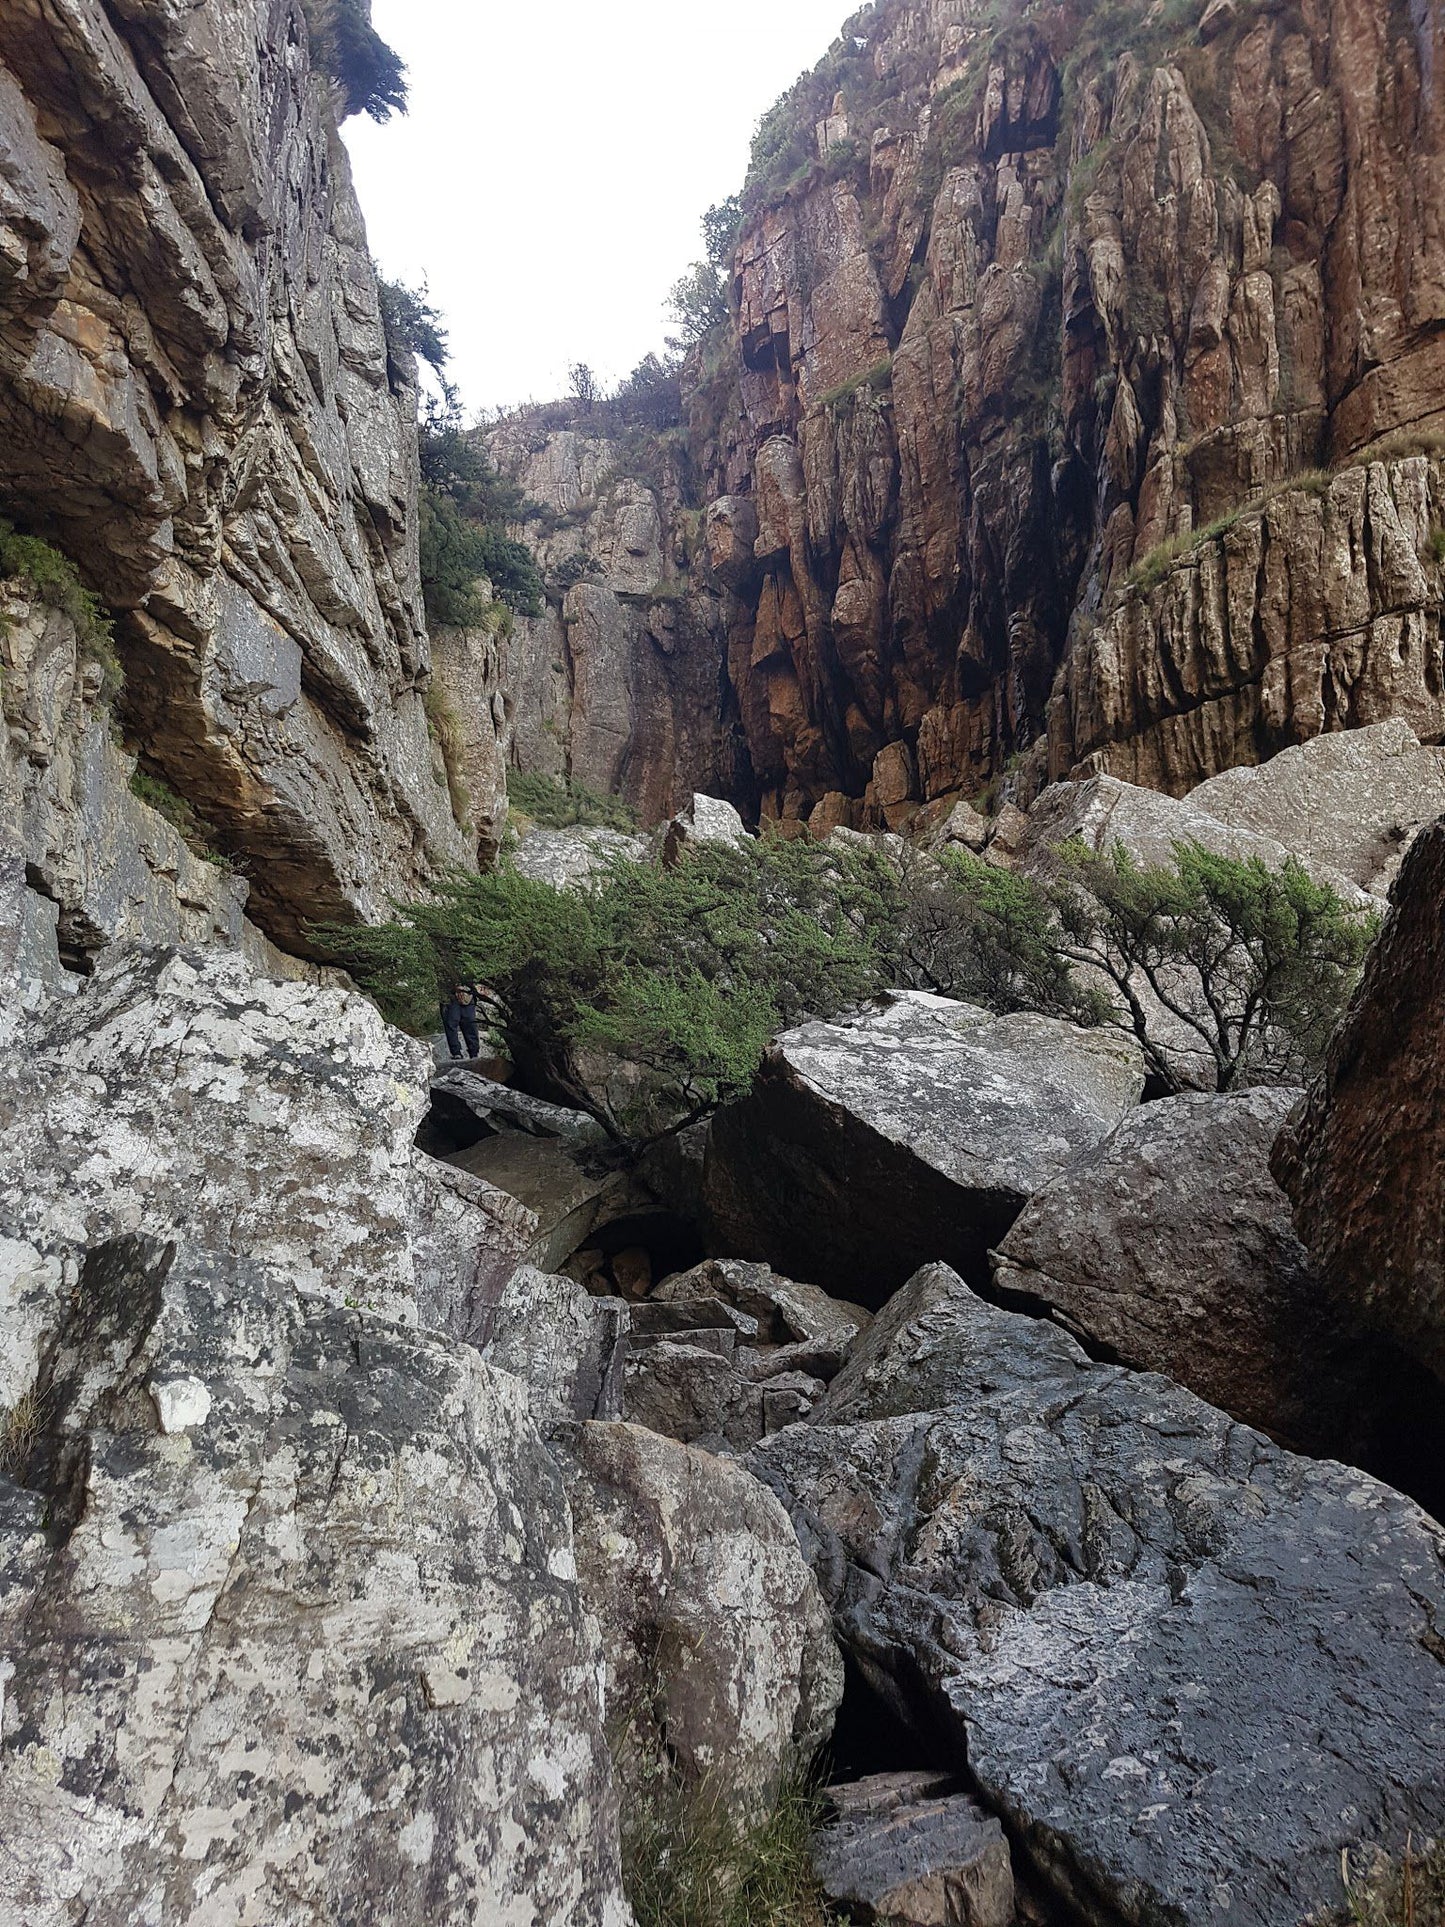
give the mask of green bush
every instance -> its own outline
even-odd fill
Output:
[[[424,1032],[434,1028],[438,987],[462,977],[488,985],[511,1057],[534,1084],[592,1114],[617,1141],[637,1145],[688,1122],[746,1091],[770,1036],[807,1016],[833,1016],[886,983],[892,963],[884,951],[888,872],[874,852],[835,853],[808,842],[765,841],[706,848],[672,869],[635,861],[615,861],[590,889],[562,893],[506,867],[486,877],[454,877],[427,903],[406,908],[393,923],[374,929],[321,931],[318,936],[358,977],[393,1021]],[[623,1060],[642,1074],[636,1105],[621,1116],[590,1088],[581,1066],[591,1051]]]
[[[443,376],[449,357],[448,339],[439,310],[429,301],[426,287],[414,291],[403,283],[382,279],[378,285],[379,304],[388,346],[395,359],[398,350],[404,350],[427,362],[439,376]]]
[[[1312,879],[1296,859],[1273,871],[1259,858],[1232,859],[1183,841],[1171,866],[1142,867],[1119,846],[1101,857],[1075,845],[1064,848],[1047,894],[1059,921],[1058,956],[1108,982],[1116,995],[1101,1014],[1136,1037],[1153,1074],[1170,1090],[1181,1088],[1180,1074],[1160,1030],[1159,1008],[1169,1015],[1213,1066],[1215,1086],[1221,1093],[1255,1082],[1304,1082],[1320,1064],[1330,1036],[1344,1014],[1380,920],[1347,904],[1335,890]],[[1146,987],[1159,1009],[1151,1009],[1142,992]]]
[[[422,585],[429,622],[434,626],[467,628],[482,625],[487,602],[475,592],[478,577],[487,576],[497,596],[517,614],[534,618],[544,613],[544,585],[529,547],[507,534],[507,524],[522,520],[527,503],[520,488],[491,464],[475,436],[463,431],[458,420],[455,399],[449,394],[441,405],[431,407],[419,428],[419,453],[423,487],[420,508],[420,552]]]
[[[405,113],[407,106],[406,66],[372,26],[366,0],[305,0],[305,10],[312,41],[313,60],[318,69],[339,82],[344,92],[344,115],[349,116],[364,112],[380,123],[389,120],[394,113]]]
[[[10,521],[0,518],[0,578],[23,581],[39,601],[67,617],[74,627],[81,659],[97,665],[102,670],[101,695],[104,701],[113,700],[123,685],[123,671],[114,644],[114,620],[99,599],[84,587],[75,566],[56,547],[36,537],[19,534]]]
[[[602,795],[572,780],[560,784],[540,773],[513,771],[508,776],[508,797],[513,808],[541,828],[598,827],[629,833],[637,829],[638,821],[636,811],[620,798]]]

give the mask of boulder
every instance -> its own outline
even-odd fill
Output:
[[[781,1277],[768,1266],[744,1261],[711,1259],[688,1271],[663,1280],[651,1294],[655,1303],[685,1302],[710,1292],[755,1321],[761,1343],[778,1344],[823,1341],[846,1353],[869,1324],[872,1315],[860,1307],[835,1300],[816,1286]]]
[[[943,1773],[884,1773],[830,1789],[831,1822],[815,1835],[813,1855],[816,1874],[826,1898],[852,1921],[902,1927],[1015,1927],[1015,1892],[1009,1847],[999,1823]]]
[[[552,1137],[577,1149],[597,1148],[608,1141],[603,1127],[588,1114],[543,1100],[471,1070],[452,1067],[432,1078],[432,1111],[466,1116],[493,1131],[514,1130],[535,1136]]]
[[[1261,765],[1229,769],[1192,790],[1185,802],[1226,825],[1270,838],[1297,854],[1308,868],[1343,874],[1360,888],[1384,897],[1398,872],[1406,852],[1419,831],[1445,812],[1445,747],[1422,745],[1406,720],[1396,718],[1370,726],[1333,732],[1284,750]]]
[[[756,1377],[740,1363],[735,1335],[711,1327],[664,1337],[631,1350],[624,1377],[624,1412],[628,1421],[679,1442],[697,1444],[716,1454],[743,1453],[772,1433],[805,1418],[826,1389],[821,1378],[793,1368],[794,1361],[782,1360],[774,1377]]]
[[[927,839],[928,847],[938,852],[959,847],[981,855],[989,839],[990,827],[989,819],[966,800],[960,800]]]
[[[663,861],[670,865],[677,863],[687,851],[711,845],[734,846],[749,840],[741,815],[732,804],[717,798],[696,793],[668,824],[663,843]]]
[[[593,1297],[570,1278],[545,1274],[530,1266],[521,1266],[499,1292],[480,1351],[489,1364],[520,1379],[529,1391],[533,1414],[540,1424],[568,1421],[617,1419],[622,1415],[622,1382],[630,1323],[629,1307],[622,1300]]]
[[[1003,1016],[921,993],[899,993],[850,1019],[805,1025],[773,1041],[750,1096],[714,1119],[704,1189],[716,1243],[742,1257],[763,1258],[870,1307],[883,1302],[921,1264],[941,1257],[981,1279],[987,1275],[987,1256],[1028,1200],[1074,1158],[1106,1136],[1138,1102],[1145,1086],[1142,1059],[1134,1043],[1113,1030],[1088,1031],[1032,1013]]]
[[[748,1461],[786,1503],[859,1675],[901,1716],[944,1738],[1035,1874],[1079,1917],[1140,1927],[1291,1927],[1338,1902],[1340,1852],[1368,1839],[1392,1848],[1445,1827],[1445,1705],[1440,1628],[1445,1622],[1445,1534],[1415,1504],[1346,1466],[1294,1457],[1167,1380],[1093,1362],[1057,1327],[984,1304],[958,1278],[914,1281],[917,1317],[884,1331],[895,1308],[877,1322],[817,1418],[762,1443]]]
[[[1442,1174],[1445,1170],[1445,990],[1445,820],[1425,832],[1412,848],[1394,890],[1392,915],[1370,957],[1360,991],[1331,1047],[1325,1071],[1279,1141],[1273,1169],[1294,1203],[1294,1221],[1328,1291],[1346,1310],[1369,1322],[1445,1382],[1445,1210],[1442,1206]]]
[[[613,1785],[591,1624],[574,1581],[570,1520],[559,1469],[532,1429],[524,1386],[484,1365],[475,1353],[300,1288],[304,1271],[127,1236],[92,1248],[44,1363],[40,1432],[14,1486],[0,1479],[0,1626],[4,1627],[3,1749],[0,1753],[0,1918],[34,1927],[162,1921],[181,1927],[250,1920],[286,1927],[364,1914],[382,1927],[463,1927],[481,1920],[550,1920],[625,1927]]]
[[[1230,1096],[1190,1094],[1143,1106],[1030,1200],[995,1259],[994,1296],[1039,1301],[1093,1349],[1139,1369],[1161,1372],[1241,1419],[1304,1451],[1356,1456],[1362,1408],[1358,1332],[1329,1307],[1294,1231],[1287,1200],[1268,1171],[1272,1145],[1298,1094],[1290,1090],[1257,1089]]]
[[[1143,867],[1168,867],[1178,843],[1195,842],[1216,854],[1238,860],[1261,859],[1273,872],[1282,869],[1292,856],[1305,861],[1304,852],[1247,822],[1225,822],[1192,796],[1180,800],[1103,774],[1084,781],[1057,784],[1044,791],[1029,814],[1027,833],[1020,843],[1022,869],[1030,875],[1048,869],[1058,847],[1076,840],[1101,856],[1120,846]],[[1332,863],[1312,857],[1305,864],[1317,880],[1332,885],[1349,903],[1369,904],[1369,894]]]
[[[518,1201],[534,1216],[536,1229],[525,1254],[527,1261],[546,1273],[560,1272],[577,1252],[605,1228],[622,1220],[657,1213],[661,1207],[639,1180],[557,1140],[510,1130],[485,1139],[445,1159],[450,1168],[467,1173]]]
[[[108,952],[80,997],[50,1000],[25,1021],[0,1077],[0,1231],[9,1242],[11,1291],[0,1277],[0,1305],[14,1304],[13,1279],[44,1255],[62,1264],[107,1236],[137,1232],[164,1240],[181,1233],[200,1248],[284,1265],[305,1289],[416,1322],[416,1215],[434,1202],[417,1192],[413,1139],[426,1104],[426,1055],[355,993],[259,977],[239,952]],[[26,1383],[37,1362],[31,1341],[13,1335],[5,1362]],[[474,1242],[486,1243],[496,1217],[481,1205]]]
[[[579,1583],[601,1626],[609,1705],[628,1730],[621,1768],[637,1786],[665,1753],[689,1786],[708,1785],[742,1824],[762,1818],[790,1769],[809,1762],[828,1740],[842,1693],[842,1667],[824,1604],[783,1510],[771,1493],[742,1467],[627,1424],[577,1426],[567,1437]]]
[[[510,859],[518,874],[561,891],[582,889],[601,879],[611,864],[618,861],[645,861],[650,849],[645,839],[605,828],[577,826],[559,829],[530,828],[518,843]]]

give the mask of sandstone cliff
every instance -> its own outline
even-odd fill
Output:
[[[1175,791],[1323,732],[1403,716],[1428,741],[1445,735],[1441,642],[1445,397],[1445,107],[1439,90],[1445,35],[1440,9],[1356,0],[1135,0],[1105,8],[1067,0],[887,0],[856,15],[825,60],[763,121],[732,263],[729,323],[694,353],[685,374],[696,511],[705,511],[705,554],[693,578],[713,591],[750,769],[766,815],[901,826],[921,802],[1005,782],[1022,797],[1081,765]],[[634,731],[632,757],[657,753]]]
[[[313,65],[300,0],[221,0],[202,9],[21,0],[0,12],[0,431],[5,441],[0,511],[63,551],[114,613],[125,684],[116,706],[119,734],[182,799],[250,882],[250,914],[283,947],[305,948],[304,919],[364,915],[467,850],[439,775],[423,709],[430,660],[417,579],[414,376],[387,351],[362,224],[336,127],[337,89]],[[102,751],[80,746],[91,717],[75,716],[67,748],[110,781]],[[127,806],[114,795],[92,803],[101,816]],[[52,859],[38,844],[26,854],[42,870]]]

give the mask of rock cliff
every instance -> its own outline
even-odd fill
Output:
[[[375,278],[337,127],[338,88],[314,68],[301,0],[219,0],[203,9],[19,0],[0,16],[0,432],[6,445],[0,512],[57,546],[114,614],[124,685],[115,707],[119,729],[250,879],[250,915],[281,945],[303,950],[306,918],[364,915],[466,849],[438,774],[423,707],[430,662],[417,577],[415,378],[386,348]]]
[[[1076,0],[886,0],[864,11],[761,125],[730,270],[729,319],[695,350],[683,375],[694,489],[685,511],[704,528],[693,580],[718,598],[704,658],[727,657],[726,717],[736,709],[748,752],[747,784],[768,816],[902,827],[923,802],[1003,784],[1022,798],[1081,765],[1174,792],[1322,733],[1400,716],[1426,741],[1445,736],[1441,632],[1445,400],[1445,107],[1439,90],[1445,23],[1438,9],[1350,0],[1170,0],[1097,8]],[[634,728],[626,755],[645,762],[660,753]]]

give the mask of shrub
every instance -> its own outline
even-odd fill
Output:
[[[413,290],[403,283],[382,279],[378,285],[379,305],[389,349],[406,351],[427,362],[439,376],[443,376],[449,357],[448,339],[440,313],[427,297],[427,289]]]
[[[560,785],[543,774],[514,771],[508,777],[509,800],[515,809],[541,828],[562,828],[575,826],[598,827],[630,832],[637,829],[637,813],[620,798],[602,795],[573,780]]]
[[[420,570],[427,617],[433,627],[473,628],[480,620],[486,602],[477,592],[477,579],[486,574],[486,556],[480,527],[469,521],[449,496],[435,489],[424,488],[420,504]]]
[[[365,112],[378,122],[388,121],[394,113],[406,113],[407,91],[405,66],[372,25],[366,0],[305,0],[305,10],[312,41],[313,59],[317,68],[339,82],[343,90],[345,117]]]
[[[1222,1093],[1255,1082],[1304,1082],[1317,1066],[1355,988],[1366,953],[1378,930],[1378,918],[1350,907],[1331,886],[1316,882],[1294,858],[1274,872],[1258,858],[1232,859],[1183,841],[1171,866],[1141,867],[1120,845],[1102,857],[1073,844],[1061,851],[1047,897],[1058,919],[1057,953],[1064,962],[1097,974],[1116,993],[1100,1014],[1136,1037],[1152,1072],[1168,1090],[1185,1088],[1172,1052],[1160,1032],[1162,1011],[1186,1032],[1213,1067],[1215,1087]]]
[[[84,587],[75,566],[56,548],[39,538],[20,534],[9,521],[0,517],[0,579],[22,580],[38,600],[68,618],[74,627],[80,658],[101,668],[101,700],[112,701],[123,685],[123,672],[114,644],[114,620],[99,599]]]
[[[888,871],[874,852],[836,853],[807,842],[767,841],[705,848],[672,869],[617,860],[590,888],[565,893],[506,868],[485,877],[453,877],[426,903],[405,908],[394,923],[371,929],[322,930],[317,937],[358,976],[389,1017],[409,1028],[433,1029],[438,986],[463,978],[486,984],[511,1057],[538,1088],[587,1110],[619,1142],[634,1147],[691,1122],[747,1090],[770,1036],[809,1015],[830,1016],[857,1003],[887,982]],[[624,1115],[590,1089],[580,1062],[590,1052],[605,1052],[641,1073],[638,1095]]]
[[[579,552],[567,557],[552,571],[547,584],[555,595],[565,596],[568,590],[581,581],[599,578],[603,573],[602,566],[596,557]]]

